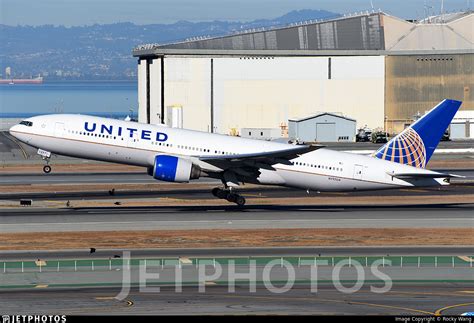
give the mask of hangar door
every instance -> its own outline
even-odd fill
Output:
[[[336,141],[336,128],[335,123],[316,123],[316,136],[315,140],[319,142],[325,142]]]

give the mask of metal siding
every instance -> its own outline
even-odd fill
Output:
[[[265,37],[267,49],[278,49],[276,31],[268,31],[270,32],[265,32]]]
[[[157,124],[161,123],[160,117],[161,113],[161,103],[162,99],[161,86],[161,58],[157,59],[154,59],[152,64],[149,65],[150,69],[150,124]]]
[[[210,131],[211,86],[211,59],[207,58],[189,58],[181,57],[179,58],[165,58],[165,101],[165,107],[178,106],[182,107],[183,128],[190,129],[204,131]],[[167,108],[164,113],[168,113]]]
[[[316,123],[316,134],[315,141],[318,142],[332,142],[336,141],[336,124],[334,123]]]
[[[254,34],[254,39],[255,49],[260,50],[264,49],[266,48],[265,41],[265,36],[263,32],[259,33]]]
[[[338,49],[365,49],[363,43],[363,39],[361,23],[361,18],[357,17],[357,18],[348,19],[341,21],[337,22],[337,27]]]
[[[414,56],[387,56],[385,60],[386,74],[385,113],[387,117],[387,126],[390,133],[401,131],[406,123],[411,123],[414,115],[418,113],[423,114],[445,98],[455,99],[463,102],[460,110],[474,110],[474,104],[471,92],[474,86],[473,70],[474,66],[474,54],[462,54],[460,55],[436,55]]]
[[[145,123],[147,118],[146,113],[147,105],[147,101],[146,68],[146,60],[140,60],[138,67],[138,73],[137,71],[138,77],[138,118],[139,122]]]
[[[465,123],[459,123],[457,124],[451,124],[450,127],[450,138],[453,139],[462,139],[466,138],[466,127]]]
[[[290,26],[262,32],[258,31],[209,39],[188,41],[179,43],[169,44],[159,46],[159,48],[188,49],[215,49],[238,50],[285,50],[316,49],[341,50],[345,49],[358,50],[383,49],[383,36],[380,15],[378,12],[373,14],[356,16],[315,23],[306,24],[297,26]]]
[[[318,29],[317,25],[311,25],[306,27],[307,33],[307,43],[308,49],[312,50],[316,50],[320,48],[319,47]]]
[[[278,47],[278,49],[285,49],[287,50],[300,49],[300,44],[299,37],[298,28],[288,28],[290,29],[286,29],[278,30],[276,32],[276,36]]]

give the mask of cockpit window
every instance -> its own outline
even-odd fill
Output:
[[[30,127],[32,127],[33,123],[30,121],[21,121],[20,124],[23,125]]]

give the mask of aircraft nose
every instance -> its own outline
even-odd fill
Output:
[[[11,136],[16,137],[16,133],[18,130],[18,125],[13,125],[15,126],[10,127],[9,131],[10,135],[13,135]]]

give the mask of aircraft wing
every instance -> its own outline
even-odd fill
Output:
[[[387,174],[391,176],[399,179],[403,179],[430,178],[464,178],[464,176],[456,175],[452,174],[440,173],[435,172],[431,173],[392,173],[388,172]]]
[[[273,151],[248,154],[233,155],[211,156],[202,156],[198,158],[207,163],[211,164],[224,170],[231,168],[248,167],[272,169],[272,165],[280,163],[290,165],[290,160],[295,158],[302,154],[310,152],[325,147],[320,145],[295,145],[297,146],[288,149]]]

